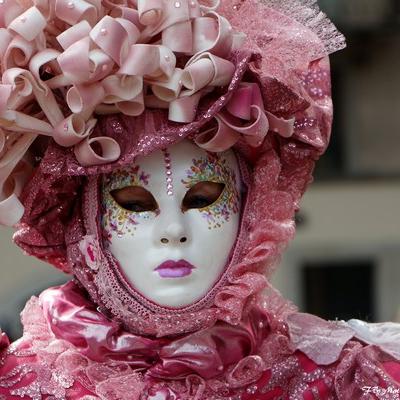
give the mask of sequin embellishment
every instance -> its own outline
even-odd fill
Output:
[[[170,154],[167,149],[162,149],[162,150],[164,157],[165,166],[166,174],[166,187],[168,196],[173,196],[173,179],[172,175],[171,162]]]

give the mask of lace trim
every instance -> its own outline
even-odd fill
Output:
[[[320,54],[319,58],[323,57],[345,48],[346,46],[346,40],[343,34],[340,33],[324,12],[320,10],[317,0],[260,0],[260,3],[272,8],[295,20],[308,28],[317,35],[324,45],[326,52],[325,54]]]

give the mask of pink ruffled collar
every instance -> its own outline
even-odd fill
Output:
[[[276,330],[279,317],[283,317],[288,329],[287,333],[292,351],[299,350],[319,366],[331,365],[340,359],[342,351],[350,340],[358,340],[369,345],[374,345],[400,362],[400,324],[390,323],[369,324],[360,320],[340,321],[326,321],[314,315],[297,312],[290,312],[285,315],[271,315],[254,306],[240,324],[235,326],[222,322],[216,323],[213,327],[183,336],[165,338],[143,337],[126,331],[116,322],[106,318],[87,297],[86,293],[72,281],[62,286],[50,289],[41,294],[40,301],[47,324],[57,339],[61,339],[71,344],[85,357],[95,362],[122,362],[152,379],[182,379],[194,374],[206,380],[226,375],[228,380],[235,381],[236,366],[250,359],[257,359],[261,347]],[[271,302],[270,307],[275,308]]]
[[[260,318],[266,319],[255,308],[240,325],[234,326],[221,322],[208,329],[175,338],[155,338],[139,336],[123,330],[117,322],[107,319],[86,296],[85,292],[78,287],[73,281],[62,286],[47,290],[41,294],[40,299],[44,315],[51,330],[57,339],[62,339],[72,344],[84,356],[96,362],[116,361],[126,363],[134,369],[147,371],[147,375],[156,378],[168,379],[185,377],[194,373],[205,379],[217,377],[226,371],[231,365],[235,365],[248,356],[254,354],[270,330],[266,320],[262,326],[259,325]]]

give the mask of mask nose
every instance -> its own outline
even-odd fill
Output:
[[[160,236],[160,243],[165,245],[170,244],[182,244],[188,242],[188,233],[182,223],[173,222],[166,227],[162,232]]]

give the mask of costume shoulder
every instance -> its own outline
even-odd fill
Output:
[[[28,302],[22,314],[22,322],[24,326],[24,333],[22,337],[11,345],[5,333],[1,335],[0,356],[0,399],[4,400],[31,399],[39,400],[52,399],[83,399],[88,400],[96,397],[88,397],[93,393],[77,380],[71,378],[71,371],[80,367],[86,361],[73,350],[73,346],[63,341],[58,341],[51,333],[46,323],[38,298],[32,297]]]
[[[369,323],[355,319],[347,321],[326,321],[311,314],[295,313],[289,316],[287,320],[291,339],[296,349],[300,350],[310,359],[320,365],[335,365],[334,377],[336,394],[339,399],[383,398],[388,399],[400,399],[400,324],[391,322],[381,323]],[[368,393],[377,397],[367,397]]]

